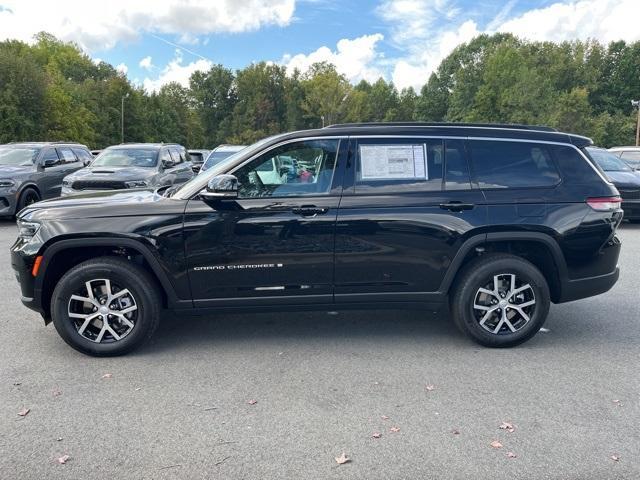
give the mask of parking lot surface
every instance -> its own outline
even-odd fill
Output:
[[[7,250],[17,234],[12,222],[1,222],[0,231],[0,479],[88,478],[149,479],[282,478],[305,479],[422,478],[485,479],[640,479],[640,226],[625,225],[620,232],[623,243],[620,281],[610,293],[578,302],[553,306],[544,330],[527,343],[514,349],[494,350],[476,346],[457,332],[446,313],[375,311],[234,315],[177,318],[168,314],[151,343],[127,357],[104,359],[86,357],[64,344],[51,325],[45,328],[39,316],[21,306]],[[344,452],[351,461],[339,466],[335,459]],[[68,454],[65,465],[57,460]]]

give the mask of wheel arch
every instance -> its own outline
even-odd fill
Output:
[[[173,285],[157,259],[148,248],[136,240],[124,238],[83,238],[75,239],[60,240],[46,247],[44,251],[40,268],[42,275],[37,277],[34,286],[35,293],[45,314],[45,318],[50,318],[50,302],[53,291],[57,282],[66,271],[85,260],[99,256],[123,256],[128,258],[132,256],[139,256],[143,267],[148,270],[160,286],[164,307],[172,307],[184,302],[191,306],[191,301],[179,300],[177,296]]]
[[[552,301],[557,302],[561,297],[562,284],[567,280],[567,268],[562,251],[556,240],[548,234],[540,232],[524,232],[507,231],[475,235],[468,239],[461,247],[454,258],[440,286],[440,291],[447,295],[455,284],[463,267],[474,258],[486,252],[496,252],[511,253],[526,259],[535,265],[541,272],[548,283]]]

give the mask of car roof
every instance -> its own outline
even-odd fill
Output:
[[[65,142],[57,141],[55,142],[12,142],[5,144],[0,145],[1,147],[8,146],[36,147],[53,146],[60,146],[79,147],[89,149],[86,145],[74,142]]]
[[[431,123],[409,122],[398,122],[396,123],[373,123],[339,124],[317,129],[297,131],[274,136],[271,141],[275,142],[304,137],[357,136],[426,136],[445,137],[450,136],[476,138],[508,138],[522,140],[541,141],[572,144],[579,148],[592,145],[592,140],[584,136],[555,131],[548,127],[502,124]]]
[[[640,146],[619,146],[617,147],[612,147],[607,150],[611,151],[636,151],[640,150]]]
[[[172,143],[124,143],[110,146],[105,149],[141,149],[145,148],[147,149],[151,148],[155,148],[159,149],[163,147],[175,147],[184,148],[183,146],[178,144]]]
[[[238,151],[243,149],[246,148],[246,145],[234,145],[222,144],[215,148],[214,151]]]

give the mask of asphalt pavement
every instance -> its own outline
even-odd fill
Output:
[[[522,346],[504,350],[485,349],[472,343],[457,332],[446,313],[371,311],[232,315],[176,318],[167,314],[151,343],[129,356],[107,359],[90,358],[73,350],[60,339],[51,325],[45,328],[40,317],[22,306],[7,251],[17,232],[10,221],[0,223],[0,479],[440,479],[639,479],[640,469],[640,226],[625,225],[620,233],[623,243],[620,281],[608,294],[568,304],[553,305],[544,331]],[[339,465],[334,459],[344,453],[351,461]],[[57,460],[68,454],[66,464]]]

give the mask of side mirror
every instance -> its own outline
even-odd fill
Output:
[[[59,163],[60,162],[53,159],[45,159],[42,165],[44,169],[45,168],[52,167],[58,165]]]
[[[172,168],[176,165],[175,164],[172,160],[164,160],[163,159],[162,164],[163,169],[167,169]]]
[[[205,190],[200,193],[201,197],[207,200],[234,199],[238,197],[238,179],[233,175],[225,174],[221,174],[210,179]]]

